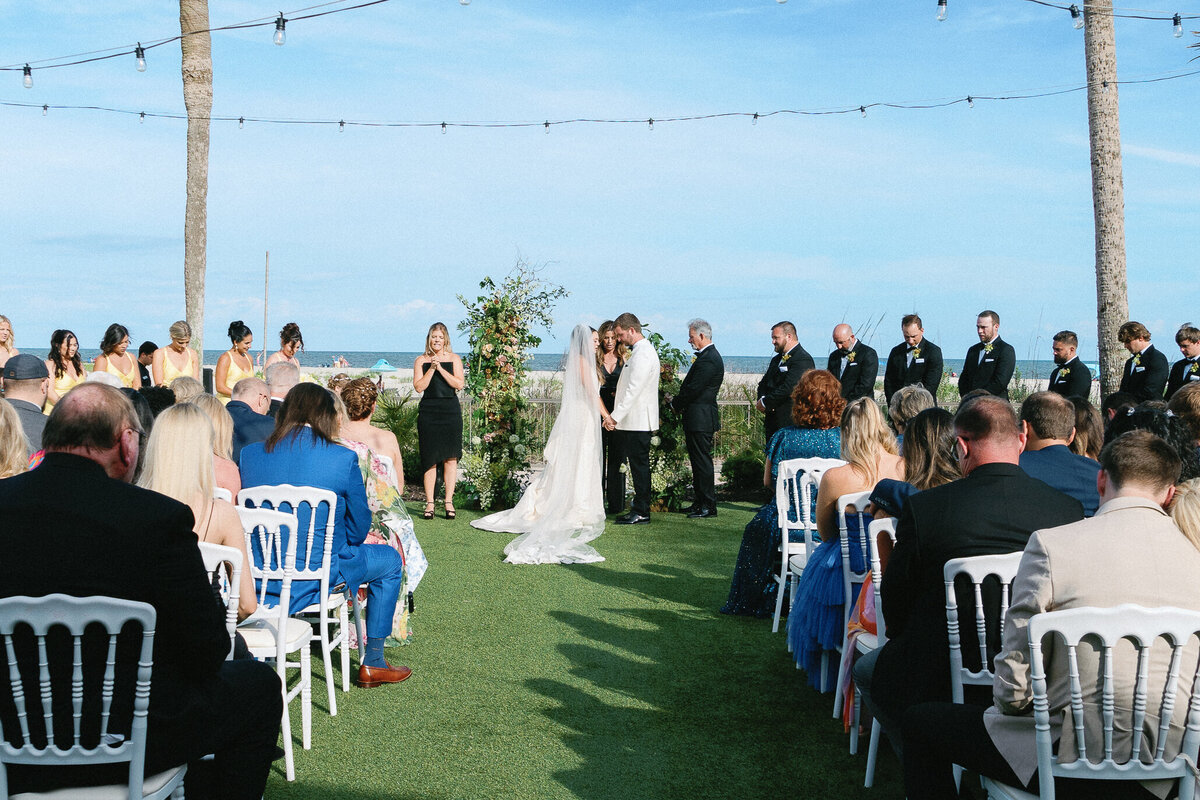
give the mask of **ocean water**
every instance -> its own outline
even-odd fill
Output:
[[[320,351],[314,350],[299,354],[302,366],[319,367],[331,366],[336,356],[344,357],[350,364],[350,370],[368,369],[382,359],[394,367],[410,369],[420,353],[413,351]],[[726,372],[734,374],[762,374],[766,370],[772,354],[743,356],[723,355]],[[1055,365],[1052,360],[1017,360],[1017,368],[1024,378],[1048,378]],[[558,371],[563,357],[561,353],[534,353],[530,360],[529,369],[533,371]],[[206,350],[204,363],[210,365],[215,363],[224,350]],[[96,349],[82,348],[80,352],[84,362],[92,362],[99,353]],[[963,360],[946,360],[945,368],[957,373],[962,371]],[[826,355],[817,359],[817,367],[823,367]],[[1097,370],[1096,364],[1088,364],[1094,374]],[[880,363],[880,377],[885,366]]]

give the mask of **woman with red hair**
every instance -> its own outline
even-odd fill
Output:
[[[767,445],[764,469],[764,486],[774,488],[779,463],[788,459],[817,457],[838,458],[840,453],[839,421],[846,403],[840,393],[840,382],[828,370],[809,370],[802,375],[792,393],[792,425],[778,430]],[[780,538],[777,509],[773,498],[761,508],[745,529],[727,601],[721,609],[722,613],[763,618],[772,616],[779,587],[775,580]]]

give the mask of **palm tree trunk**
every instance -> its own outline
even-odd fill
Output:
[[[207,32],[188,35],[192,31],[208,31],[208,0],[180,0],[180,16],[183,92],[188,119],[187,136],[187,165],[184,243],[184,272],[186,319],[192,329],[192,348],[199,352],[203,364],[203,350],[207,223],[206,212],[212,83],[211,37]]]
[[[1097,327],[1102,397],[1118,389],[1124,360],[1124,352],[1116,337],[1118,329],[1128,318],[1122,164],[1121,158],[1115,42],[1111,0],[1092,0],[1084,8],[1085,57],[1088,80],[1087,95],[1095,228],[1097,311]]]

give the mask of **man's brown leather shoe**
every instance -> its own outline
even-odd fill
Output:
[[[387,683],[396,683],[406,680],[412,673],[411,667],[403,666],[393,667],[389,664],[385,667],[360,666],[358,677],[358,686],[364,688],[371,688]]]

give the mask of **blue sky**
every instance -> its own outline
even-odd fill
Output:
[[[1084,357],[1095,358],[1094,250],[1085,95],[1078,94],[919,111],[873,108],[866,114],[721,119],[697,122],[514,129],[413,129],[213,123],[211,142],[206,346],[220,347],[229,320],[245,319],[261,342],[264,252],[271,251],[270,335],[294,318],[312,350],[414,350],[435,319],[454,327],[463,314],[455,295],[473,296],[483,275],[503,276],[521,256],[569,290],[542,350],[558,349],[574,324],[632,311],[682,347],[688,318],[706,317],[726,354],[769,354],[769,326],[791,318],[810,352],[825,353],[834,324],[874,325],[869,341],[883,351],[899,341],[899,317],[916,309],[925,319],[927,336],[957,358],[974,339],[975,312],[993,307],[1020,358],[1047,358],[1054,331],[1076,329]],[[289,24],[287,45],[275,48],[268,28],[213,34],[214,115],[355,121],[537,121],[582,117],[634,119],[948,99],[1083,85],[1083,38],[1063,12],[1019,0],[950,1],[948,21],[935,22],[935,3],[881,3],[835,0],[567,3],[532,0],[395,0],[377,6]],[[33,90],[22,89],[19,73],[0,73],[0,100],[38,104],[38,109],[0,107],[0,312],[13,319],[19,348],[42,352],[54,327],[70,327],[91,347],[114,320],[161,344],[168,324],[181,316],[185,122],[54,108],[44,117],[39,105],[101,105],[153,112],[182,112],[178,43],[149,50],[147,72],[136,73],[132,56],[78,67],[36,71]],[[1130,308],[1170,354],[1177,325],[1200,319],[1194,286],[1200,242],[1200,150],[1195,133],[1200,77],[1121,87]],[[165,38],[178,32],[177,5],[0,0],[0,65]],[[1117,20],[1118,71],[1122,81],[1187,71],[1195,36],[1173,39],[1169,22]],[[209,4],[213,26],[276,15],[279,9],[242,1]]]

